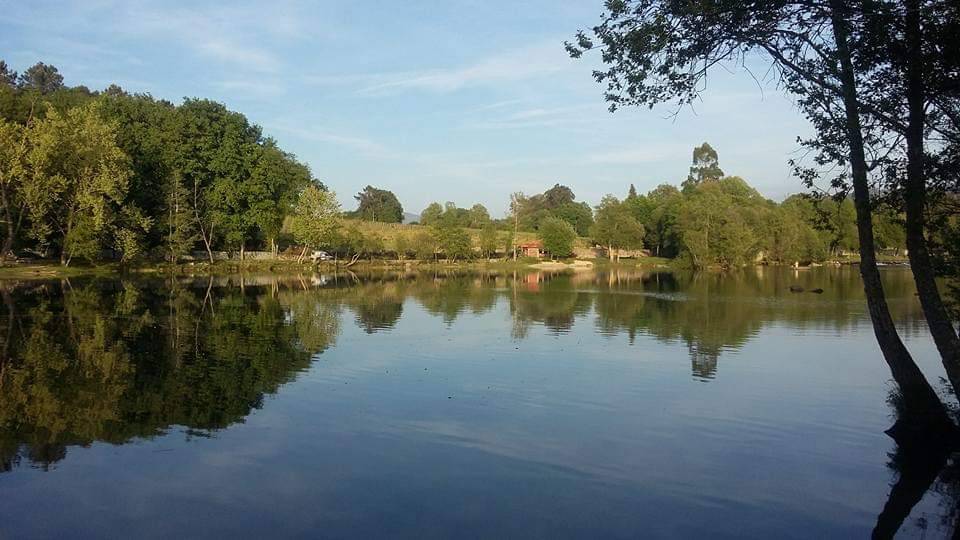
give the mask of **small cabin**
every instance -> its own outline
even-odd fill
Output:
[[[543,247],[541,241],[531,241],[529,242],[524,242],[517,245],[520,255],[526,257],[541,258],[543,255]]]

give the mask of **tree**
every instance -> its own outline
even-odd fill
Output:
[[[243,185],[249,178],[252,167],[255,162],[261,135],[259,127],[250,124],[242,114],[230,111],[221,104],[206,100],[188,99],[179,107],[178,138],[175,165],[182,175],[184,184],[190,192],[190,203],[201,239],[207,251],[209,260],[213,262],[212,249],[220,237],[232,245],[242,249],[251,230],[255,226],[247,212],[247,197]]]
[[[358,208],[355,213],[356,217],[364,220],[391,223],[401,223],[403,219],[403,209],[399,201],[391,191],[379,189],[368,185],[354,197],[358,202]]]
[[[521,192],[513,192],[510,196],[509,212],[513,221],[513,233],[511,239],[516,238],[519,230],[520,215],[527,203],[527,197]],[[514,262],[517,258],[517,246],[512,244],[513,256]]]
[[[5,61],[0,60],[0,85],[4,85],[8,87],[14,87],[16,84],[18,76],[16,71],[14,71],[7,65]]]
[[[644,230],[643,226],[631,213],[626,202],[622,202],[612,195],[607,195],[602,200],[596,211],[596,219],[590,230],[590,234],[593,240],[607,247],[608,256],[612,262],[615,256],[619,261],[620,249],[637,248],[643,246]]]
[[[247,221],[252,224],[265,236],[272,251],[276,252],[276,239],[280,232],[284,217],[289,214],[298,194],[314,182],[307,166],[297,162],[293,156],[280,150],[272,139],[267,139],[257,150],[254,164],[248,180],[243,184]]]
[[[63,88],[63,77],[54,66],[39,62],[29,68],[19,76],[18,83],[19,87],[23,89],[34,90],[42,94],[48,94]]]
[[[494,257],[500,245],[500,240],[495,226],[491,223],[487,223],[481,230],[479,238],[480,250],[483,257],[488,258]]]
[[[480,229],[487,225],[490,221],[490,216],[488,210],[480,203],[473,205],[469,211],[469,222],[468,226],[471,228]]]
[[[167,185],[164,190],[164,198],[163,205],[166,210],[163,217],[164,233],[163,244],[165,255],[168,261],[175,263],[190,251],[197,240],[194,218],[190,210],[189,199],[189,191],[183,184],[180,173],[176,172],[170,175],[167,180]]]
[[[550,209],[557,208],[565,204],[574,203],[575,197],[573,191],[568,187],[556,183],[553,187],[544,192],[542,196],[545,207]]]
[[[447,259],[454,261],[460,258],[467,259],[473,257],[473,250],[471,240],[469,235],[463,228],[453,225],[443,223],[433,228],[433,233],[437,246]]]
[[[429,260],[436,257],[437,243],[434,235],[427,231],[422,231],[413,236],[413,250],[418,260]]]
[[[325,190],[315,185],[310,185],[301,192],[293,210],[293,214],[290,221],[290,229],[296,241],[304,246],[302,251],[298,258],[298,262],[302,261],[308,249],[318,249],[331,243],[334,239],[334,235],[340,225],[340,207],[334,192]]]
[[[645,228],[647,242],[654,250],[655,255],[668,257],[675,256],[679,250],[680,243],[676,229],[676,224],[682,197],[680,192],[674,185],[662,184],[648,193],[646,197],[650,204],[651,209],[647,219],[642,222]]]
[[[569,223],[561,219],[553,217],[549,217],[542,222],[538,231],[538,235],[542,243],[545,250],[550,254],[552,258],[559,257],[566,257],[572,255],[573,251],[573,243],[577,236],[576,232]]]
[[[796,97],[799,107],[813,123],[818,135],[811,145],[822,150],[817,157],[819,165],[837,164],[842,172],[834,185],[843,185],[849,177],[853,188],[861,256],[860,268],[876,338],[914,422],[940,434],[953,429],[941,403],[899,337],[887,305],[875,255],[866,146],[874,141],[864,129],[864,112],[883,114],[860,97],[865,81],[858,78],[854,62],[856,5],[838,0],[812,5],[807,2],[752,2],[732,4],[677,3],[652,0],[623,0],[609,3],[601,23],[592,32],[603,47],[603,60],[608,69],[595,72],[596,81],[607,84],[606,96],[612,111],[623,105],[651,105],[672,101],[682,105],[692,102],[703,91],[705,78],[710,69],[726,61],[736,61],[751,51],[762,50],[785,89]],[[579,31],[575,44],[567,43],[567,51],[575,58],[594,47],[594,39]],[[960,388],[960,366],[946,360],[944,364],[954,388]],[[818,175],[809,171],[805,178],[811,184]]]
[[[29,170],[24,180],[23,195],[32,225],[31,233],[42,246],[52,243],[60,248],[62,264],[67,265],[74,256],[95,259],[103,247],[110,245],[110,238],[127,242],[134,231],[124,226],[121,219],[123,213],[131,214],[138,209],[122,207],[131,174],[128,159],[116,145],[116,127],[100,120],[94,103],[62,114],[51,108],[46,113],[46,117],[27,127],[27,136],[31,143],[26,155],[26,164]],[[131,246],[124,244],[116,247],[130,251]]]
[[[432,202],[421,212],[419,221],[421,225],[433,225],[440,219],[443,213],[443,207],[437,202]]]
[[[0,119],[0,208],[5,226],[6,232],[0,252],[0,259],[9,255],[19,235],[25,213],[25,202],[22,196],[22,191],[27,171],[26,155],[27,149],[27,140],[25,131],[22,126]]]
[[[683,184],[684,189],[694,186],[706,181],[713,181],[718,180],[725,175],[718,165],[718,154],[706,141],[701,145],[694,148],[693,152],[692,165],[688,176],[686,180]]]
[[[864,18],[864,24],[852,25],[842,19],[840,27],[849,37],[851,82],[860,86],[857,97],[863,109],[864,125],[880,124],[878,145],[891,162],[886,169],[886,178],[894,180],[893,192],[901,192],[906,225],[905,241],[918,294],[926,320],[954,389],[960,387],[960,337],[938,289],[934,261],[928,245],[926,215],[929,205],[928,188],[933,192],[933,199],[940,198],[944,192],[957,192],[956,169],[960,164],[960,89],[955,82],[958,65],[956,51],[960,43],[960,10],[955,2],[934,0],[908,0],[871,3],[851,8],[844,15]],[[945,175],[939,172],[953,169]]]
[[[408,235],[398,233],[393,240],[393,248],[398,260],[401,261],[406,258],[410,249],[410,241],[407,236]]]

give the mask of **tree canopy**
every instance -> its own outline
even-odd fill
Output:
[[[376,221],[390,223],[401,223],[403,219],[403,208],[395,194],[390,191],[368,185],[354,197],[358,202],[358,207],[354,214],[357,218],[369,221]]]

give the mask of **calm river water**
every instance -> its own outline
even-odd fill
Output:
[[[0,538],[70,537],[349,537],[860,538],[869,536],[883,510],[902,536],[936,538],[952,534],[960,483],[949,467],[935,478],[917,505],[887,500],[896,481],[914,470],[884,431],[893,423],[888,372],[873,337],[856,268],[799,270],[764,268],[730,275],[649,273],[348,275],[260,276],[183,280],[77,280],[41,282],[4,290],[0,312]],[[925,328],[908,269],[884,269],[890,305],[903,337],[932,382],[940,389],[940,361]],[[823,294],[789,292],[794,284],[825,289]]]

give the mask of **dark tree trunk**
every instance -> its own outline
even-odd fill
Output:
[[[844,0],[830,0],[832,24],[840,67],[840,79],[850,154],[850,160],[861,260],[860,269],[869,311],[878,344],[903,397],[905,421],[923,432],[923,438],[934,433],[947,433],[952,431],[953,424],[947,415],[945,408],[902,342],[890,314],[876,261],[867,170],[855,77],[848,42],[848,31]]]
[[[939,293],[925,235],[926,185],[924,167],[924,126],[926,119],[921,50],[920,6],[917,0],[906,1],[905,32],[907,49],[906,90],[908,105],[908,122],[906,135],[907,155],[906,179],[904,193],[906,220],[906,240],[912,271],[923,313],[942,359],[945,370],[955,391],[960,390],[960,341]]]

